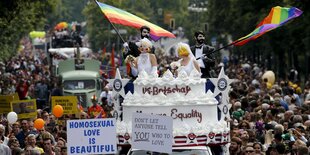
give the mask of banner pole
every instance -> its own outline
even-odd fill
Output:
[[[111,21],[106,17],[106,18],[108,21],[110,23],[117,34],[123,42],[124,44],[126,42],[120,34],[117,28],[115,27],[113,23],[111,23]],[[96,0],[94,0],[98,6],[100,9],[100,7]],[[107,16],[103,13],[105,12],[101,12],[105,15],[104,16]]]
[[[240,39],[242,40],[238,40],[229,44],[222,47],[214,50],[208,53],[203,55],[204,56],[215,53],[216,52],[220,51],[220,50],[228,47],[240,42],[246,39]],[[195,59],[198,60],[202,58],[203,57],[200,57],[198,58]]]

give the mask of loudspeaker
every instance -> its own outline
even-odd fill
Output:
[[[175,29],[175,19],[173,18],[171,19],[170,20],[170,25],[169,25],[171,29]]]

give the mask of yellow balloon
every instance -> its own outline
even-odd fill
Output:
[[[30,38],[34,39],[35,38],[41,38],[45,37],[45,32],[43,31],[33,31],[29,33],[30,37]]]
[[[267,89],[271,89],[272,88],[272,84],[268,82],[267,83]]]
[[[275,76],[274,72],[269,70],[270,71],[267,71],[263,74],[262,79],[262,80],[267,79],[267,82],[271,84],[272,86],[274,84],[275,80]]]

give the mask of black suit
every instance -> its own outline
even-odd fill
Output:
[[[215,48],[211,46],[203,44],[201,48],[203,48],[203,51],[202,52],[204,56],[202,59],[205,66],[205,68],[202,68],[200,67],[202,75],[201,77],[204,78],[210,78],[211,76],[210,72],[213,66],[214,68],[215,64],[215,60],[213,54],[211,52],[215,50]],[[196,46],[191,46],[191,50],[194,56],[196,57]]]
[[[128,55],[131,55],[135,57],[139,56],[140,52],[138,48],[138,47],[135,42],[128,42],[128,46],[129,48],[127,52],[123,53],[124,60]]]

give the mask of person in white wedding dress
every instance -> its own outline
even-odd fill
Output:
[[[178,57],[181,58],[178,62],[180,65],[180,66],[177,70],[178,72],[182,70],[183,70],[187,73],[188,77],[192,71],[192,70],[196,69],[200,74],[201,72],[201,71],[198,63],[192,53],[188,44],[184,43],[178,43],[177,48],[176,48],[178,53]]]
[[[149,75],[156,73],[157,73],[157,60],[155,54],[150,53],[153,45],[152,45],[151,41],[146,38],[144,38],[140,40],[139,44],[139,48],[140,52],[141,52],[139,56],[135,58],[132,56],[128,56],[125,61],[130,62],[131,68],[133,70],[133,74],[137,74],[135,76],[137,75],[143,70]]]

